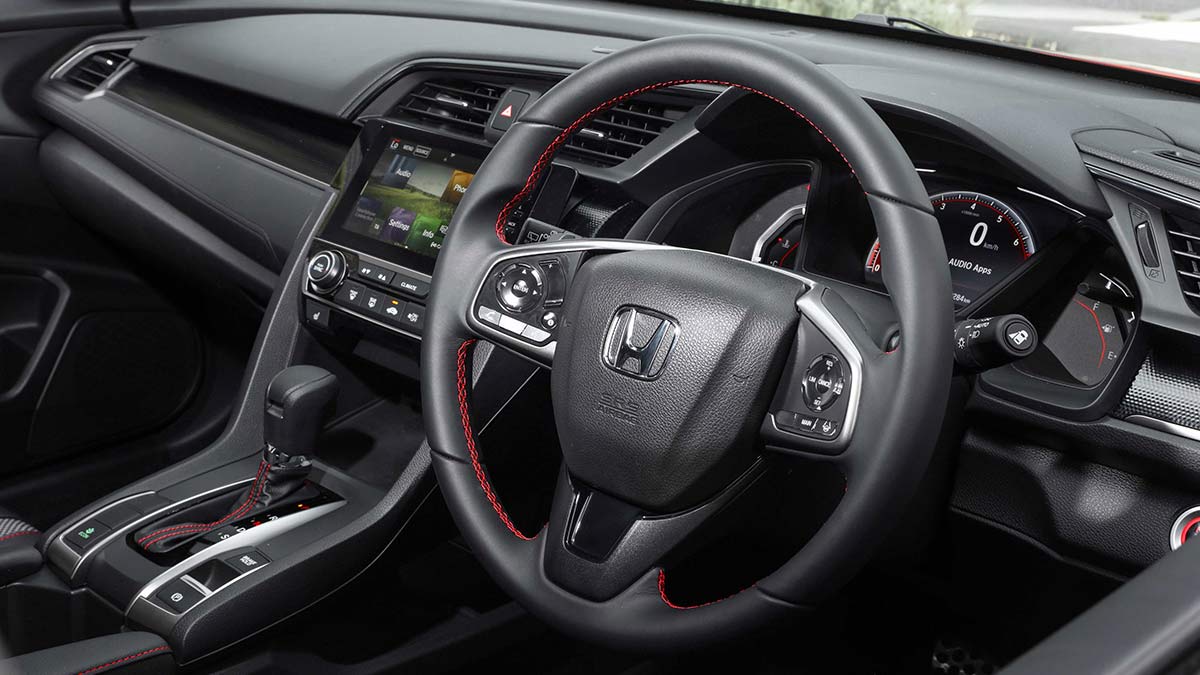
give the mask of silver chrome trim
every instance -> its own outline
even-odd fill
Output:
[[[806,214],[806,204],[802,204],[787,209],[774,221],[763,232],[756,240],[751,256],[750,263],[761,263],[766,244],[769,240],[789,225],[798,220],[805,218]]]
[[[1183,512],[1175,521],[1170,531],[1169,538],[1169,542],[1172,550],[1176,550],[1183,545],[1182,535],[1186,524],[1197,517],[1200,517],[1200,506],[1194,506]]]
[[[112,503],[100,510],[93,512],[86,517],[74,523],[71,528],[66,528],[55,540],[55,544],[59,544],[71,553],[79,557],[69,575],[69,579],[73,580],[83,564],[89,557],[105,547],[111,540],[123,536],[130,531],[150,520],[174,509],[181,508],[213,494],[228,490],[253,481],[253,476],[203,492],[183,500],[170,503],[123,526],[115,529],[92,546],[81,555],[68,545],[64,538],[70,529],[81,524],[105,511],[110,507],[132,498],[149,494],[158,494],[153,491],[139,493]]]
[[[802,318],[808,318],[826,338],[830,340],[848,365],[850,370],[850,390],[847,401],[846,413],[840,434],[835,438],[827,440],[819,437],[797,434],[778,428],[773,412],[769,414],[772,426],[779,432],[835,448],[843,448],[848,445],[855,429],[863,385],[863,359],[861,353],[848,334],[820,299],[825,289],[822,285],[812,284],[809,290],[797,299],[796,306]]]
[[[1196,441],[1200,441],[1200,430],[1187,427],[1155,418],[1143,415],[1131,415],[1123,419],[1127,422],[1166,433]]]
[[[185,575],[191,570],[208,561],[237,549],[259,546],[274,537],[289,531],[342,507],[347,503],[343,500],[313,507],[246,530],[214,544],[182,561],[161,573],[143,586],[130,602],[125,611],[125,616],[130,616],[137,607],[139,599],[160,610],[165,609],[156,605],[149,599],[156,591],[171,580]],[[202,603],[209,597],[251,573],[270,564],[269,562],[261,566],[246,572],[217,589],[209,589],[211,593],[191,607],[188,611]],[[179,614],[168,610],[171,615]]]

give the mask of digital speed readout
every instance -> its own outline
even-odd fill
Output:
[[[942,231],[953,288],[953,298],[957,308],[968,305],[1013,271],[1035,252],[1036,245],[1027,225],[1014,209],[998,199],[976,192],[947,192],[931,196],[931,203]],[[877,238],[864,260],[867,280],[881,283],[882,255],[880,244]]]

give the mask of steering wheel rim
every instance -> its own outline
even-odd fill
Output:
[[[583,638],[623,648],[671,650],[741,634],[791,611],[811,606],[850,578],[867,561],[881,530],[896,520],[927,466],[945,411],[952,366],[952,301],[942,238],[921,182],[904,149],[871,108],[857,95],[809,61],[772,46],[745,39],[720,36],[682,36],[656,40],[610,55],[572,74],[534,103],[501,139],[482,166],[455,215],[435,272],[422,351],[422,394],[435,471],[453,517],[482,564],[505,590],[541,619]],[[663,589],[663,567],[653,564],[619,593],[593,598],[585,587],[568,590],[547,575],[546,561],[560,543],[552,525],[532,535],[515,528],[490,485],[476,447],[470,409],[470,352],[481,332],[472,317],[476,292],[495,262],[519,249],[503,241],[503,224],[512,208],[530,194],[552,157],[571,134],[608,106],[647,91],[689,83],[705,83],[738,88],[780,103],[826,138],[862,185],[890,262],[882,271],[904,335],[904,347],[886,355],[870,340],[857,317],[832,291],[807,282],[807,311],[830,318],[863,355],[863,375],[856,410],[863,421],[843,452],[828,457],[844,463],[847,493],[821,529],[783,567],[739,594],[696,608],[672,604]],[[730,491],[735,489],[746,476],[729,476]],[[570,481],[564,469],[559,488]],[[859,536],[868,527],[873,536]]]

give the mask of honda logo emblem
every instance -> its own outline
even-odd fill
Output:
[[[668,317],[645,309],[626,306],[618,309],[611,320],[605,340],[602,355],[604,363],[610,368],[622,374],[640,379],[651,380],[659,376],[679,334],[679,328],[676,322]]]

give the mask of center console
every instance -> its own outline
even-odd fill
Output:
[[[0,630],[18,654],[136,632],[164,640],[177,663],[187,665],[206,659],[307,608],[353,580],[397,540],[435,488],[420,406],[418,352],[434,268],[454,212],[490,147],[379,119],[367,120],[321,204],[302,225],[259,330],[252,356],[225,432],[208,448],[88,505],[47,530],[40,546],[46,564],[39,572],[4,588],[8,619],[0,616]],[[485,395],[476,402],[479,413],[495,417],[533,376],[538,367],[516,357],[482,350],[476,358]],[[543,284],[553,282],[557,270],[534,270]]]

